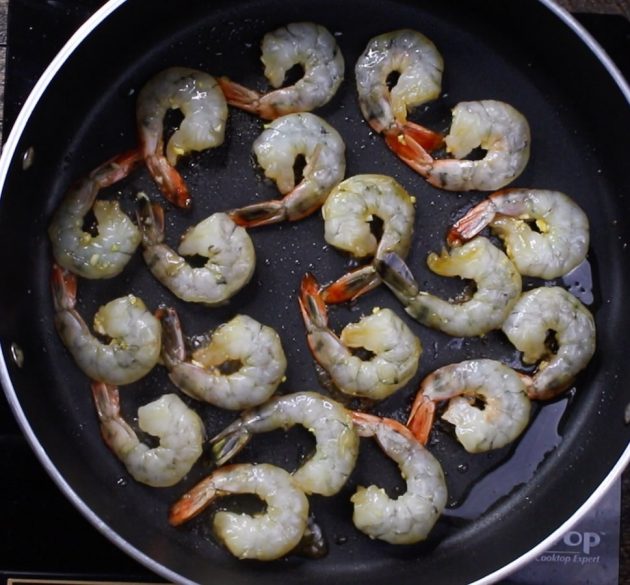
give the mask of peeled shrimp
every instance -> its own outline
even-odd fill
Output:
[[[307,332],[307,340],[312,353],[318,363],[330,376],[333,383],[338,390],[349,395],[376,400],[384,399],[406,384],[416,373],[423,347],[419,340],[402,320],[391,309],[381,309],[361,318],[359,322],[347,325],[338,338],[328,326],[327,308],[318,292],[318,286],[313,276],[308,274],[303,278],[299,300]],[[365,360],[351,352],[353,348],[365,348],[374,355]]]
[[[122,462],[135,480],[153,487],[167,487],[175,485],[188,473],[202,453],[204,434],[202,421],[196,413],[185,405],[176,394],[165,394],[158,399],[138,409],[138,425],[141,431],[160,438],[159,446],[152,448],[141,442],[133,429],[122,417],[120,410],[120,398],[118,388],[101,382],[92,382],[93,396],[101,426],[101,431],[104,441]]]
[[[344,77],[344,59],[334,38],[326,28],[308,21],[289,24],[265,35],[261,44],[262,53],[261,60],[265,67],[265,75],[275,90],[265,94],[258,93],[234,82],[225,77],[220,78],[219,82],[229,104],[268,120],[290,113],[311,111],[328,103],[335,94]],[[296,65],[300,65],[304,72],[303,77],[291,86],[281,87],[287,72]]]
[[[426,539],[442,512],[447,502],[447,489],[444,474],[439,463],[415,438],[408,429],[396,421],[362,413],[353,413],[353,418],[359,434],[363,437],[374,437],[385,454],[398,464],[402,475],[407,485],[407,491],[394,499],[390,498],[383,489],[371,484],[368,488],[359,487],[351,499],[354,506],[353,522],[357,528],[372,538],[376,538],[394,544],[412,544]]]
[[[525,292],[516,303],[502,326],[502,330],[519,351],[523,352],[522,360],[527,364],[539,364],[528,388],[529,398],[545,400],[557,396],[571,384],[578,373],[587,366],[595,351],[596,335],[594,319],[589,311],[578,299],[561,287],[542,287]],[[554,352],[549,349],[548,343],[550,331],[554,334],[557,348]]]
[[[587,216],[575,202],[561,192],[535,189],[507,189],[495,193],[474,207],[450,229],[448,240],[452,246],[475,236],[488,225],[501,237],[505,245],[507,254],[512,260],[521,274],[550,280],[567,274],[585,259],[589,244],[589,224]],[[531,222],[536,224],[538,232],[530,227]]]
[[[221,497],[237,494],[254,494],[266,504],[265,511],[253,516],[224,511],[214,513],[213,524],[214,532],[233,555],[240,559],[274,560],[290,552],[300,543],[307,527],[309,507],[308,499],[296,484],[293,477],[283,469],[267,464],[241,464],[220,467],[185,494],[170,508],[169,521],[172,525],[177,526],[196,516]]]
[[[415,215],[414,200],[396,180],[388,176],[373,174],[364,174],[351,177],[343,181],[332,190],[322,208],[326,242],[339,249],[350,253],[357,258],[374,257],[379,258],[389,252],[394,252],[403,258],[407,255],[412,239]],[[372,263],[368,264],[345,275],[323,289],[323,298],[328,303],[337,303],[353,299],[377,286],[381,280]],[[382,221],[382,234],[378,241],[371,229],[371,223],[375,217]]]
[[[449,134],[445,137],[446,151],[455,158],[435,159],[425,152],[398,152],[401,158],[435,187],[451,191],[485,190],[492,191],[502,188],[515,179],[523,172],[529,160],[531,139],[529,124],[523,115],[513,107],[506,103],[494,100],[485,100],[470,102],[462,102],[453,107],[453,120]],[[487,151],[481,160],[461,160],[477,147]]]
[[[218,146],[223,143],[228,112],[225,98],[217,82],[211,75],[198,70],[180,67],[171,67],[160,72],[145,84],[138,95],[136,115],[141,146],[148,169],[166,198],[178,207],[190,207],[191,199],[184,180],[175,168],[178,158],[192,151],[199,151]],[[184,117],[178,129],[173,133],[165,147],[163,143],[164,127],[164,118],[169,109],[179,109]]]
[[[91,379],[114,385],[131,384],[144,376],[156,365],[160,355],[161,337],[161,324],[147,309],[142,300],[133,295],[118,298],[101,307],[94,316],[94,329],[97,334],[110,337],[109,343],[103,343],[93,335],[76,308],[77,281],[74,275],[54,264],[52,272],[51,284],[55,311],[54,321],[59,335],[80,369]]]
[[[512,442],[519,436],[529,423],[530,403],[527,393],[526,377],[498,361],[489,359],[475,359],[445,366],[438,369],[424,379],[414,402],[407,425],[422,444],[427,443],[435,415],[436,405],[440,402],[448,400],[448,408],[441,417],[454,425],[457,438],[468,452],[477,453],[500,448]],[[484,403],[482,409],[474,405],[475,399]]]
[[[69,189],[55,213],[48,230],[55,259],[60,266],[82,277],[92,279],[110,278],[119,274],[124,268],[140,243],[141,237],[139,230],[121,209],[117,201],[96,200],[100,190],[114,184],[128,175],[141,159],[139,151],[130,151],[111,159],[91,172],[86,178],[82,179]],[[97,234],[93,235],[83,229],[86,216],[92,210],[97,221]]]
[[[280,428],[286,429],[298,423],[315,435],[316,447],[315,453],[292,474],[297,485],[307,493],[315,493],[328,496],[335,494],[342,488],[354,468],[358,454],[359,440],[350,415],[340,404],[315,392],[302,392],[275,397],[259,407],[243,412],[239,418],[210,441],[218,465],[222,465],[241,450],[255,434],[271,431]]]
[[[144,250],[143,255],[146,263],[152,273],[161,283],[182,300],[214,306],[223,304],[249,282],[255,269],[255,253],[252,241],[245,229],[236,225],[225,213],[215,213],[189,229],[181,239],[177,253],[164,242],[164,215],[162,207],[157,204],[152,204],[144,194],[138,196],[138,222],[141,227]],[[201,256],[208,259],[204,267],[192,267],[183,256]]]
[[[295,113],[281,117],[268,124],[254,143],[253,149],[259,163],[264,170],[267,177],[275,181],[284,198],[250,205],[230,212],[230,216],[237,224],[249,227],[268,224],[286,220],[293,221],[304,218],[319,209],[332,189],[343,179],[345,172],[345,145],[339,133],[325,121],[314,114],[306,113]],[[306,164],[302,172],[302,180],[296,186],[294,168],[295,163],[299,156],[303,156]]]
[[[240,410],[261,404],[270,398],[284,377],[287,364],[280,338],[274,330],[245,315],[238,315],[228,322],[221,325],[188,358],[178,316],[174,309],[166,308],[161,310],[164,333],[164,360],[169,372],[169,377],[178,388],[191,397],[229,410]]]
[[[438,255],[432,252],[427,259],[427,264],[432,271],[442,276],[458,276],[476,281],[476,290],[468,300],[460,302],[446,301],[420,289],[405,263],[394,254],[387,254],[377,266],[382,278],[405,307],[406,312],[423,324],[457,337],[478,336],[500,327],[521,294],[522,280],[516,268],[506,255],[485,238],[478,237],[463,245]]]
[[[439,97],[444,66],[442,57],[432,41],[417,31],[402,29],[377,36],[371,39],[355,66],[355,74],[360,108],[365,119],[376,132],[384,135],[387,145],[399,156],[406,157],[411,152],[418,152],[422,156],[441,145],[443,136],[407,120],[408,111]],[[388,84],[391,74],[399,74],[395,84],[390,90]]]

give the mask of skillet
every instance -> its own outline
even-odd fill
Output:
[[[514,568],[514,561],[533,552],[599,496],[627,462],[628,431],[623,412],[628,399],[623,382],[628,373],[621,342],[630,319],[623,303],[628,293],[628,179],[621,159],[629,114],[627,96],[588,46],[544,4],[515,5],[498,2],[401,2],[291,3],[264,1],[235,3],[189,1],[183,11],[159,2],[148,17],[142,2],[110,3],[91,25],[95,29],[68,57],[40,97],[36,88],[9,138],[2,160],[3,194],[0,203],[0,231],[6,283],[0,294],[5,313],[2,325],[3,382],[15,414],[40,459],[71,500],[110,539],[158,573],[175,581],[248,583],[288,579],[296,583],[322,581],[380,583],[392,577],[409,583],[420,575],[434,582],[454,583],[496,579]],[[369,38],[382,31],[409,25],[430,35],[447,62],[443,97],[423,114],[424,121],[444,130],[449,123],[448,109],[461,100],[496,98],[512,103],[528,117],[533,131],[532,159],[517,184],[566,191],[586,210],[591,221],[592,242],[588,266],[564,284],[590,303],[598,325],[598,354],[568,394],[556,402],[536,408],[529,430],[517,445],[475,458],[464,455],[445,427],[436,429],[430,447],[445,468],[450,491],[449,509],[425,545],[397,548],[368,540],[351,528],[349,497],[357,485],[378,480],[394,493],[401,486],[393,468],[368,444],[363,445],[360,463],[348,486],[335,499],[311,498],[312,506],[331,546],[327,558],[315,562],[295,557],[267,565],[237,562],[210,541],[204,518],[176,531],[165,524],[167,505],[210,469],[201,463],[179,487],[156,491],[132,483],[101,442],[86,380],[73,365],[54,333],[48,284],[50,253],[45,232],[49,217],[70,182],[111,155],[135,144],[134,97],[144,80],[163,67],[179,63],[230,76],[246,84],[263,84],[257,45],[264,32],[292,20],[314,19],[336,33],[347,64],[347,81],[330,104],[318,112],[343,134],[348,148],[348,173],[381,172],[394,175],[418,200],[416,238],[409,262],[424,283],[441,294],[454,294],[460,285],[432,277],[422,266],[427,251],[441,248],[447,225],[484,194],[445,194],[430,188],[394,158],[364,124],[355,103],[351,66]],[[80,283],[81,310],[87,317],[103,302],[132,290],[154,307],[165,301],[181,309],[187,330],[197,334],[222,322],[235,312],[245,312],[275,327],[284,338],[290,364],[284,391],[319,387],[307,350],[294,296],[302,272],[311,268],[323,282],[348,269],[347,259],[324,246],[320,219],[316,216],[297,224],[264,228],[252,234],[259,262],[253,282],[226,307],[211,311],[180,305],[153,281],[137,256],[121,277],[105,283]],[[250,160],[250,147],[262,124],[244,113],[231,112],[226,145],[185,161],[183,171],[197,197],[191,215],[169,212],[168,229],[174,239],[186,226],[212,212],[275,195],[273,188],[261,181]],[[377,408],[377,412],[403,419],[420,378],[439,365],[481,355],[517,359],[499,334],[481,340],[453,340],[410,323],[426,347],[420,371],[408,387]],[[309,438],[293,431],[253,443],[240,458],[293,466]],[[131,416],[137,406],[170,389],[162,371],[158,370],[124,394],[124,409]],[[333,311],[335,328],[378,305],[399,308],[386,290],[378,290],[349,308]],[[122,187],[124,203],[140,188],[157,195],[146,175],[138,172]],[[199,409],[211,434],[234,416],[209,408]],[[24,171],[21,154],[33,147],[33,165]],[[25,355],[22,368],[10,357],[17,344]]]

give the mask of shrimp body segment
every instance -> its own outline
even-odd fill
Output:
[[[395,255],[387,255],[378,265],[379,272],[389,287],[403,304],[407,313],[423,324],[457,337],[479,336],[500,327],[518,299],[522,289],[522,279],[516,268],[505,254],[484,237],[478,237],[462,246],[440,254],[430,253],[426,263],[434,273],[443,276],[455,276],[476,281],[476,290],[469,299],[461,302],[448,301],[421,290],[405,263]]]
[[[349,413],[337,402],[314,392],[302,392],[277,397],[258,407],[243,412],[239,418],[210,441],[218,465],[223,464],[240,451],[255,434],[267,432],[281,428],[287,429],[297,424],[302,425],[315,436],[316,449],[313,455],[292,474],[297,484],[307,493],[315,493],[328,496],[333,495],[341,489],[354,468],[358,454],[359,439]]]
[[[353,417],[359,433],[363,437],[374,437],[385,454],[396,462],[407,485],[407,491],[394,499],[390,498],[384,490],[374,485],[367,487],[359,487],[351,499],[354,506],[353,521],[357,528],[372,538],[383,540],[392,544],[411,544],[425,540],[447,504],[447,489],[444,475],[440,463],[416,439],[407,428],[396,421],[362,413],[353,413]]]
[[[417,31],[402,29],[377,36],[371,39],[355,66],[355,74],[360,108],[365,119],[376,132],[384,134],[388,146],[400,156],[410,153],[420,156],[442,144],[442,136],[406,119],[409,111],[438,97],[441,90],[441,83],[444,66],[443,59],[432,41]],[[388,83],[391,74],[398,74],[397,83],[390,89]]]
[[[275,182],[284,199],[253,204],[231,212],[230,216],[237,224],[249,227],[274,223],[285,220],[294,221],[304,218],[319,209],[332,189],[343,179],[345,172],[345,145],[339,133],[329,124],[318,116],[308,113],[295,113],[281,117],[268,124],[254,143],[253,150],[260,165],[264,170],[267,177]],[[295,163],[299,156],[304,156],[305,164],[302,173],[302,179],[296,186],[294,169]]]
[[[166,198],[178,207],[190,207],[191,201],[187,187],[182,177],[175,168],[178,158],[193,151],[199,151],[218,146],[223,143],[228,112],[225,98],[215,78],[205,72],[181,67],[171,67],[160,72],[146,83],[138,95],[136,115],[141,146],[148,169]],[[164,128],[164,118],[169,109],[179,109],[184,117],[179,127],[172,135],[165,147],[163,142]]]
[[[316,361],[330,376],[336,388],[345,394],[375,400],[386,398],[405,385],[416,373],[422,352],[421,342],[403,321],[392,311],[386,308],[378,310],[345,327],[338,338],[328,326],[326,306],[319,295],[317,283],[313,277],[307,274],[303,279],[299,301],[306,328],[309,347]],[[365,360],[353,354],[351,349],[364,348],[373,354],[371,358]]]
[[[229,104],[268,120],[290,113],[311,111],[328,103],[335,94],[344,77],[344,59],[334,38],[325,27],[309,22],[298,22],[289,24],[265,35],[261,45],[262,54],[261,60],[265,68],[264,74],[275,90],[262,94],[242,86],[224,77],[220,78],[219,82]],[[287,71],[299,64],[304,70],[303,77],[292,86],[282,87]]]
[[[159,446],[152,448],[141,442],[136,433],[123,418],[120,411],[120,400],[118,388],[101,382],[92,382],[92,392],[101,426],[101,431],[104,441],[122,462],[135,480],[153,487],[168,487],[176,484],[187,474],[201,455],[204,436],[204,430],[202,422],[198,415],[184,404],[176,394],[165,394],[158,399],[138,409],[138,425],[142,431],[159,438],[160,442]]]
[[[255,252],[252,241],[245,229],[236,225],[226,213],[215,213],[186,231],[176,252],[164,242],[164,210],[157,204],[152,205],[148,198],[141,194],[138,199],[138,222],[141,227],[144,250],[143,254],[145,262],[154,276],[175,295],[185,301],[200,303],[212,306],[223,304],[249,282],[255,269]],[[208,259],[203,267],[192,267],[183,256],[201,256]]]
[[[92,279],[110,278],[117,275],[123,270],[140,243],[141,238],[140,231],[123,211],[117,201],[101,200],[96,199],[100,190],[114,184],[128,175],[142,158],[137,151],[131,151],[113,158],[94,170],[85,178],[79,181],[69,189],[53,216],[48,231],[55,260],[62,267],[82,277]],[[85,218],[91,209],[96,217],[98,234],[94,235],[83,229]]]
[[[267,464],[240,464],[220,467],[185,494],[171,508],[168,521],[174,526],[178,526],[200,513],[221,497],[238,494],[254,494],[266,504],[265,511],[256,515],[242,514],[225,511],[215,512],[213,519],[213,527],[216,535],[233,555],[240,559],[274,560],[290,552],[300,543],[307,528],[309,507],[308,499],[296,484],[293,477],[283,469]]]
[[[343,181],[332,190],[322,208],[327,243],[358,258],[374,257],[379,258],[389,252],[394,252],[404,258],[408,253],[413,234],[415,214],[414,199],[395,179],[384,175],[364,174],[351,177]],[[352,299],[374,288],[380,283],[380,278],[371,263],[342,277],[324,289],[323,294],[326,303],[337,303]],[[372,232],[371,223],[376,217],[382,221],[382,234],[378,240]]]
[[[509,104],[493,100],[462,102],[453,107],[453,119],[450,131],[445,139],[447,152],[455,158],[433,159],[430,155],[402,157],[404,161],[422,175],[432,186],[451,191],[461,191],[478,190],[493,191],[502,188],[515,179],[523,172],[529,160],[531,139],[529,124],[523,115]],[[487,152],[481,160],[463,160],[477,146]]]
[[[81,370],[91,379],[115,385],[131,384],[144,376],[156,365],[160,355],[161,337],[161,325],[140,299],[131,294],[114,300],[99,308],[94,317],[94,330],[99,334],[110,338],[109,343],[105,343],[93,335],[85,322],[76,309],[76,276],[54,264],[52,273],[51,284],[55,309],[55,324],[62,341]]]
[[[523,293],[503,324],[502,330],[515,347],[523,353],[522,360],[528,364],[539,363],[528,389],[529,398],[546,400],[555,397],[568,387],[580,371],[585,368],[595,352],[596,344],[596,330],[592,314],[578,299],[561,287],[541,287]],[[548,347],[549,332],[554,333],[557,349],[554,353]]]
[[[529,423],[530,405],[525,377],[498,361],[487,359],[475,359],[445,366],[435,371],[424,379],[413,405],[407,425],[422,444],[426,444],[433,422],[437,403],[449,400],[448,407],[441,417],[454,425],[457,438],[468,452],[477,453],[500,448],[510,443],[518,437]],[[478,408],[473,403],[477,399],[483,403],[483,408]]]
[[[163,309],[163,323],[165,346],[164,353],[169,354],[164,360],[168,368],[171,381],[187,395],[225,409],[240,410],[261,404],[269,398],[283,380],[287,364],[279,335],[272,329],[245,315],[238,315],[228,322],[221,325],[187,358],[180,324],[176,312],[172,309]]]
[[[507,189],[495,193],[474,207],[451,228],[448,237],[449,244],[455,245],[473,237],[487,226],[501,237],[505,245],[507,255],[512,259],[521,274],[550,280],[567,274],[585,259],[589,244],[589,224],[587,216],[573,200],[561,192],[535,189]],[[530,227],[534,222],[538,230]]]

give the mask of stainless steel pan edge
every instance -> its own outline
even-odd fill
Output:
[[[149,569],[169,580],[181,583],[192,583],[161,565],[135,548],[116,533],[89,508],[60,474],[35,435],[21,408],[10,377],[5,356],[10,353],[5,347],[5,352],[0,355],[0,378],[15,416],[36,455],[51,477],[76,508],[105,536]],[[110,0],[79,28],[51,63],[33,89],[21,111],[4,146],[0,162],[0,192],[2,191],[11,161],[16,155],[16,150],[23,130],[33,110],[51,81],[67,59],[95,29],[127,0]],[[496,582],[529,562],[556,540],[598,502],[630,462],[630,447],[628,447],[603,482],[581,507],[560,527],[527,553],[499,570],[473,583],[487,584]],[[570,14],[550,0],[539,0],[581,39],[597,57],[612,77],[630,105],[630,88],[618,69],[599,45]]]

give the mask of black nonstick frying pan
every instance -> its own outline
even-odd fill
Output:
[[[547,2],[459,1],[330,0],[285,2],[274,0],[155,2],[111,1],[75,35],[44,75],[27,102],[8,139],[1,159],[0,246],[4,276],[0,293],[3,384],[13,410],[40,460],[71,501],[111,540],[160,575],[177,582],[224,583],[383,583],[387,581],[447,583],[492,582],[519,566],[595,502],[628,462],[630,429],[624,420],[630,373],[624,342],[630,325],[630,216],[627,132],[630,125],[629,89],[592,41],[571,19]],[[551,403],[535,405],[529,429],[514,445],[483,455],[466,455],[446,425],[436,426],[429,447],[446,470],[450,505],[425,544],[397,547],[370,540],[352,527],[350,497],[357,485],[380,483],[393,495],[403,486],[394,466],[369,442],[363,442],[358,466],[344,490],[332,498],[311,497],[311,506],[329,544],[328,556],[318,561],[295,556],[267,564],[237,561],[212,540],[207,514],[176,530],[165,521],[169,505],[213,468],[207,455],[180,485],[163,490],[135,484],[101,440],[87,380],[74,364],[54,331],[49,285],[51,254],[45,229],[67,186],[106,159],[136,144],[134,109],[138,90],[151,75],[172,64],[195,67],[264,89],[258,44],[265,32],[298,19],[319,22],[335,34],[346,61],[346,80],[333,100],[317,112],[340,131],[347,145],[347,176],[371,171],[395,176],[417,199],[416,236],[408,261],[423,286],[444,296],[457,294],[463,284],[432,276],[423,265],[427,252],[442,249],[446,228],[485,193],[446,193],[432,188],[393,156],[362,120],[356,101],[352,66],[370,37],[402,26],[418,29],[434,41],[447,63],[442,96],[415,118],[442,131],[448,128],[450,108],[461,100],[502,99],[520,109],[532,127],[532,158],[515,185],[565,191],[578,201],[591,221],[591,247],[587,263],[565,280],[557,281],[588,303],[596,318],[598,352],[568,392]],[[80,311],[89,319],[100,304],[132,291],[153,308],[164,302],[180,310],[187,333],[200,334],[242,311],[276,328],[283,340],[290,365],[281,392],[321,388],[306,343],[295,295],[302,274],[309,269],[324,283],[350,269],[349,259],[324,244],[321,217],[317,214],[303,221],[252,230],[258,260],[254,280],[224,307],[210,309],[182,304],[152,279],[138,253],[120,276],[106,282],[79,282]],[[187,158],[180,166],[195,198],[191,212],[168,209],[167,230],[172,243],[186,227],[211,213],[276,196],[274,187],[263,180],[251,160],[251,146],[263,123],[246,113],[231,110],[224,146]],[[404,420],[420,379],[438,366],[472,357],[497,357],[517,366],[520,357],[498,332],[479,339],[453,339],[407,320],[425,347],[419,372],[407,387],[374,408],[374,412]],[[238,456],[241,461],[267,461],[293,469],[312,446],[307,433],[295,429],[259,437]],[[160,366],[143,380],[122,390],[124,413],[131,421],[138,406],[173,388]],[[337,328],[380,305],[405,313],[383,286],[352,305],[332,310],[332,325]],[[159,199],[159,193],[143,169],[104,195],[117,197],[130,209],[137,190]],[[211,436],[236,415],[195,404]],[[526,279],[527,289],[542,284]]]

